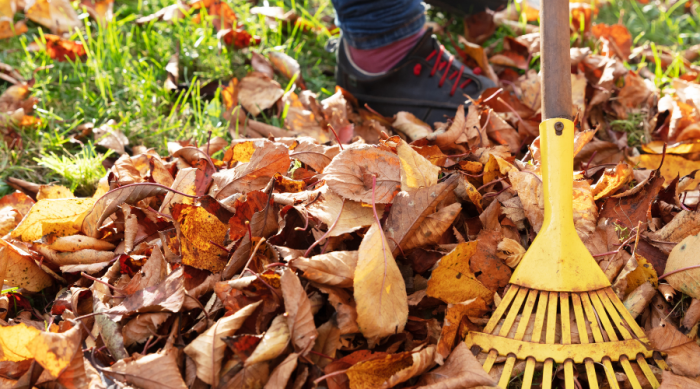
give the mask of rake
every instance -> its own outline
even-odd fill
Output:
[[[541,14],[542,80],[542,116],[544,121],[539,125],[544,198],[544,221],[540,231],[513,274],[504,297],[482,332],[470,332],[464,340],[474,354],[487,353],[483,367],[486,372],[490,371],[499,356],[506,359],[498,384],[502,389],[508,386],[517,360],[525,361],[522,388],[531,388],[536,366],[542,365],[542,389],[552,388],[554,365],[563,370],[565,389],[577,388],[575,372],[585,374],[589,388],[599,388],[598,374],[606,378],[610,388],[619,388],[614,369],[623,370],[632,388],[642,389],[633,366],[635,362],[653,388],[660,386],[647,361],[652,359],[660,369],[668,369],[660,353],[650,350],[646,335],[613,291],[610,283],[577,234],[573,222],[573,159],[574,125],[570,119],[572,110],[569,44],[569,2],[565,0],[543,0]]]

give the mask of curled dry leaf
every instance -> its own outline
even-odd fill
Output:
[[[291,270],[287,269],[282,273],[281,282],[281,288],[284,300],[288,323],[292,341],[296,351],[305,354],[312,348],[318,336],[318,332],[315,326],[311,309],[311,304],[307,295],[299,279]]]
[[[436,346],[431,345],[421,351],[387,355],[385,357],[375,358],[357,363],[348,369],[347,374],[351,389],[371,389],[380,388],[384,389],[393,387],[398,384],[420,374],[434,365],[433,357]]]
[[[328,146],[320,145],[308,140],[303,140],[295,146],[290,148],[290,157],[298,160],[308,165],[318,173],[323,173],[325,168],[340,151],[340,149],[337,145],[333,146]]]
[[[255,151],[251,157],[250,162],[236,166],[234,169],[229,169],[213,174],[213,185],[209,194],[217,199],[222,199],[227,197],[236,193],[246,193],[255,190],[262,190],[276,173],[286,174],[291,162],[287,147],[283,144],[262,140],[256,146]]]
[[[419,119],[409,112],[401,111],[396,114],[396,118],[392,124],[393,127],[407,136],[412,141],[428,137],[433,132],[430,126]]]
[[[74,28],[78,28],[82,26],[82,22],[78,19],[78,15],[68,0],[32,0],[27,2],[25,9],[25,13],[27,18],[37,23],[49,28],[52,32],[57,33],[71,32]]]
[[[257,302],[244,307],[231,316],[227,316],[220,319],[213,325],[188,345],[183,351],[195,362],[197,369],[197,377],[206,383],[213,385],[218,384],[226,344],[221,338],[233,335],[242,325],[245,320],[254,312],[261,302]]]
[[[345,200],[330,190],[329,186],[325,185],[318,192],[315,196],[320,196],[306,207],[308,213],[322,222],[329,227],[335,223],[335,227],[329,232],[329,237],[339,236],[345,234],[350,233],[370,225],[374,222],[373,212],[371,208],[364,206],[358,202],[350,200]],[[382,205],[376,205],[377,212],[383,212],[384,206]]]
[[[92,200],[94,204],[90,204],[91,207],[83,219],[79,219],[82,223],[82,232],[86,235],[95,238],[99,235],[99,229],[106,218],[117,211],[118,207],[125,203],[132,204],[149,197],[166,193],[168,190],[160,185],[147,183],[141,183],[122,187],[110,191],[96,201]],[[78,200],[89,200],[87,199],[75,199]],[[56,202],[62,200],[52,200]],[[71,234],[62,234],[66,236]]]
[[[102,240],[82,235],[75,235],[60,237],[56,237],[52,235],[43,237],[42,240],[48,242],[48,248],[56,251],[65,252],[75,252],[81,250],[88,249],[100,251],[109,251],[113,250],[117,247],[109,242]]]
[[[376,224],[373,224],[364,237],[360,245],[357,265],[354,277],[354,295],[357,306],[357,323],[362,333],[371,345],[376,344],[379,339],[393,334],[402,332],[407,321],[408,313],[406,286],[383,233]]]
[[[458,184],[458,180],[456,176],[451,176],[442,182],[429,188],[424,188],[409,192],[400,192],[394,200],[388,217],[385,224],[384,230],[389,242],[389,248],[391,249],[392,255],[397,256],[400,252],[400,248],[405,249],[410,245],[414,245],[411,241],[428,216],[434,214],[437,210],[437,206],[448,196],[454,191]]]
[[[8,361],[13,362],[19,362],[33,358],[33,354],[27,347],[29,344],[41,331],[24,323],[20,323],[13,326],[0,326],[0,354],[0,362]]]
[[[82,355],[81,338],[81,330],[80,326],[76,326],[63,333],[41,332],[31,341],[27,345],[27,349],[33,356],[36,361],[54,378],[58,378],[69,366],[75,355],[79,350]]]
[[[256,116],[262,111],[273,106],[278,99],[282,97],[284,91],[279,84],[268,76],[262,73],[253,72],[241,80],[238,86],[238,101],[252,116]]]
[[[307,89],[306,88],[301,72],[300,64],[293,58],[283,52],[271,51],[269,54],[270,61],[275,70],[290,80],[296,76],[295,83],[303,90]]]
[[[478,280],[470,268],[470,259],[476,252],[478,242],[469,242],[467,243],[461,243],[452,251],[441,259],[437,268],[433,271],[429,281],[427,290],[428,296],[438,298],[448,303],[458,303],[475,298],[480,298],[489,303],[492,299],[493,293]]]
[[[278,315],[273,320],[269,328],[265,333],[262,339],[251,355],[245,362],[245,366],[249,366],[253,364],[270,360],[275,358],[283,352],[289,343],[291,336],[289,327],[287,323],[287,319],[282,315]]]
[[[508,238],[504,238],[501,242],[498,243],[497,250],[497,256],[503,260],[509,267],[514,268],[516,267],[524,255],[526,250],[516,241]]]
[[[400,186],[399,159],[396,155],[379,149],[375,147],[364,147],[360,148],[347,149],[338,154],[325,169],[325,179],[330,189],[344,198],[369,204],[374,203],[386,204],[391,202]],[[374,202],[372,185],[374,175],[376,178],[376,184]]]
[[[623,188],[632,177],[632,168],[625,163],[619,163],[612,169],[606,169],[603,175],[593,187],[592,192],[595,200],[597,200],[613,194],[620,189]]]
[[[327,285],[341,287],[352,287],[355,270],[358,259],[358,251],[335,251],[333,252],[314,256],[310,258],[300,257],[294,259],[289,262],[290,266],[294,267],[304,272],[303,277],[311,281]]]
[[[183,304],[185,294],[184,281],[184,272],[180,266],[179,268],[170,273],[167,278],[157,285],[139,290],[133,294],[125,298],[122,303],[106,311],[112,318],[118,321],[125,315],[134,313],[167,311],[174,312],[179,312]]]

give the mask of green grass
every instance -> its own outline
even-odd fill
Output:
[[[32,41],[43,42],[45,30],[29,21],[29,32],[19,37],[2,40],[3,52],[0,61],[12,66],[28,79],[35,77],[32,94],[39,98],[34,115],[42,119],[40,128],[32,130],[20,130],[25,148],[21,150],[0,149],[0,178],[11,176],[40,183],[56,180],[74,189],[89,190],[103,172],[99,159],[107,150],[98,146],[95,153],[85,156],[83,145],[70,141],[78,124],[91,122],[98,126],[113,118],[116,127],[130,139],[130,146],[145,145],[165,154],[167,141],[187,139],[203,142],[210,134],[228,138],[228,124],[221,117],[223,106],[218,92],[211,98],[201,99],[200,88],[210,82],[227,82],[233,77],[243,77],[252,69],[246,62],[250,52],[220,44],[210,18],[203,18],[202,24],[192,21],[194,13],[172,23],[157,21],[141,26],[133,22],[141,15],[149,15],[175,2],[171,0],[142,1],[128,0],[116,4],[114,21],[103,27],[84,14],[85,29],[72,35],[69,39],[83,42],[87,55],[83,61],[65,62],[54,61],[44,52],[31,52],[26,49]],[[333,56],[323,48],[330,35],[324,30],[304,32],[291,26],[271,28],[266,25],[264,17],[250,14],[251,3],[243,0],[229,2],[247,31],[262,38],[260,44],[249,49],[264,52],[271,50],[283,51],[299,60],[309,88],[315,91],[332,93],[334,85],[332,77]],[[322,26],[321,17],[330,15],[332,11],[329,0],[305,0],[295,2],[269,2],[295,11],[316,26]],[[174,94],[163,87],[167,75],[164,68],[171,56],[179,50],[179,83],[189,86],[186,91]],[[0,94],[9,86],[0,82]],[[94,166],[94,172],[87,174],[86,168]],[[280,78],[283,86],[288,82]]]
[[[86,28],[73,34],[70,39],[83,42],[87,52],[86,59],[73,62],[55,62],[44,52],[26,50],[32,42],[43,42],[45,30],[29,21],[29,32],[21,36],[1,41],[0,61],[12,66],[28,79],[35,78],[32,94],[39,98],[34,115],[43,120],[38,129],[20,130],[24,146],[22,150],[12,150],[0,144],[0,179],[10,176],[38,183],[59,182],[87,195],[104,170],[101,164],[107,150],[99,146],[85,145],[72,139],[79,124],[91,122],[97,127],[111,119],[116,122],[115,128],[130,138],[130,146],[145,145],[165,154],[167,141],[189,139],[202,143],[210,134],[230,138],[227,122],[222,119],[223,103],[218,93],[202,98],[201,87],[211,82],[227,82],[233,77],[242,77],[252,69],[247,62],[250,50],[266,53],[271,50],[284,51],[299,61],[308,87],[322,99],[332,93],[335,85],[332,73],[335,63],[334,55],[323,49],[331,36],[324,28],[333,14],[330,0],[298,0],[270,1],[270,5],[294,10],[313,25],[308,32],[290,25],[268,26],[264,17],[250,14],[251,3],[245,0],[227,0],[248,32],[261,38],[259,45],[243,51],[220,44],[210,18],[204,17],[202,23],[193,22],[194,13],[172,23],[156,21],[140,26],[134,22],[141,15],[150,15],[176,0],[127,0],[116,2],[114,21],[103,27],[79,10]],[[700,21],[696,20],[698,3],[686,13],[684,2],[643,5],[627,0],[615,0],[602,6],[596,22],[615,23],[620,20],[628,27],[637,45],[653,41],[655,50],[667,49],[677,53],[700,41]],[[445,27],[455,42],[464,31],[463,20],[430,7],[427,18]],[[187,87],[182,92],[170,92],[164,88],[165,66],[172,55],[180,52],[180,84]],[[656,73],[658,86],[664,85],[683,70],[679,56],[675,64],[664,71],[653,62],[643,64]],[[516,36],[507,28],[500,26],[484,46],[493,45],[496,52],[504,36]],[[452,41],[445,35],[439,37],[447,49],[456,54]],[[277,127],[283,122],[280,118],[262,118]],[[10,188],[0,180],[0,194]],[[537,70],[538,60],[534,56],[530,65]],[[9,84],[0,82],[0,94]],[[279,78],[279,82],[285,87],[290,81]],[[14,19],[24,19],[19,12]]]

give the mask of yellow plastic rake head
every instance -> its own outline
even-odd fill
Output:
[[[606,377],[610,388],[619,388],[614,368],[621,367],[633,388],[638,389],[642,387],[631,364],[636,363],[653,388],[659,387],[659,383],[647,362],[647,358],[654,358],[658,366],[665,370],[665,362],[647,346],[648,342],[645,334],[610,287],[610,283],[577,234],[573,222],[573,148],[574,126],[571,121],[557,118],[544,121],[540,126],[540,139],[545,210],[545,218],[540,231],[513,274],[506,294],[482,332],[470,332],[464,340],[473,351],[487,354],[483,367],[488,373],[499,358],[505,358],[505,364],[499,382],[499,387],[506,388],[514,372],[522,372],[522,388],[531,388],[536,367],[541,362],[543,370],[542,388],[552,388],[554,363],[563,365],[565,388],[575,389],[575,376],[578,371],[579,382],[587,383],[590,388],[599,388],[598,377]]]

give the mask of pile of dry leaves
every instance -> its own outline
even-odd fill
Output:
[[[91,198],[76,198],[67,188],[9,179],[20,190],[0,200],[0,275],[6,287],[18,287],[0,298],[0,382],[2,387],[103,388],[113,384],[138,388],[387,388],[391,387],[464,388],[497,385],[461,340],[468,331],[480,330],[498,304],[514,268],[544,222],[538,131],[540,116],[540,77],[526,61],[540,50],[536,33],[502,40],[504,50],[494,54],[475,43],[489,32],[488,23],[508,21],[508,14],[470,24],[462,44],[464,60],[500,83],[443,123],[426,124],[404,111],[389,119],[359,104],[341,89],[321,102],[305,87],[295,60],[280,54],[252,55],[254,72],[221,88],[234,142],[215,137],[202,146],[185,141],[169,143],[167,157],[137,145],[132,156],[124,152],[128,139],[107,125],[93,131],[100,144],[121,153]],[[616,293],[648,333],[654,349],[666,353],[670,371],[654,370],[666,388],[700,387],[700,347],[696,344],[700,309],[700,256],[699,178],[694,177],[700,166],[700,89],[693,66],[661,94],[648,71],[628,71],[622,63],[644,57],[644,48],[632,50],[623,26],[592,25],[584,30],[602,46],[601,56],[581,48],[571,48],[573,97],[577,128],[575,144],[574,215],[576,230],[609,278]],[[0,97],[0,110],[17,122],[32,121],[28,83],[19,82]],[[286,112],[284,130],[252,119],[264,111],[269,116]],[[296,81],[302,92],[286,92],[274,79],[276,73]],[[639,131],[622,132],[613,123],[641,117]],[[644,146],[630,148],[633,133]],[[496,378],[503,369],[498,363],[490,372]],[[618,375],[622,388],[629,384],[624,374]],[[590,11],[582,5],[572,7],[572,12]],[[641,383],[648,383],[641,371],[636,372]],[[272,18],[281,13],[259,10]],[[211,157],[223,149],[223,159]]]

